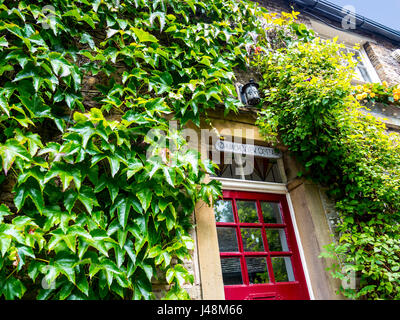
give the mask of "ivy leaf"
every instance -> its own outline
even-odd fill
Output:
[[[93,135],[97,135],[101,137],[107,142],[108,138],[105,132],[94,127],[93,123],[89,122],[82,122],[84,123],[79,123],[73,127],[69,129],[70,131],[77,132],[82,138],[82,148],[86,149],[89,140]]]
[[[42,267],[43,263],[34,260],[30,262],[28,268],[28,274],[30,278],[31,278],[34,282],[40,272],[40,268]]]
[[[121,249],[122,247],[123,249],[124,244],[125,244],[128,232],[127,230],[123,231],[124,230],[118,230],[117,233],[118,243]]]
[[[3,94],[0,94],[0,110],[7,114],[9,117],[10,115],[10,110],[8,102],[6,96],[5,98]]]
[[[76,284],[80,291],[84,293],[87,297],[89,294],[89,284],[85,275],[83,274],[79,279]]]
[[[54,261],[54,263],[56,267],[58,272],[64,274],[69,280],[71,282],[75,284],[75,272],[74,267],[73,267],[76,261],[74,258],[64,257],[63,258],[59,258]]]
[[[30,161],[31,160],[31,156],[30,155],[24,147],[20,145],[20,144],[17,140],[13,139],[8,139],[4,145],[0,145],[0,156],[2,157],[3,169],[6,175],[17,157],[21,159],[26,161]]]
[[[158,39],[151,34],[146,31],[143,30],[143,29],[132,27],[131,30],[134,31],[135,34],[140,42],[158,42]]]
[[[22,267],[25,263],[25,257],[27,256],[32,258],[35,259],[36,257],[31,247],[23,246],[18,245],[17,248],[18,255],[20,259],[18,266],[18,270],[21,270]]]
[[[9,237],[0,236],[0,248],[2,256],[3,257],[7,252],[10,247],[12,239]]]
[[[61,289],[59,293],[59,296],[60,300],[65,300],[71,293],[74,288],[74,285],[70,282],[65,283],[67,284],[62,285]]]
[[[43,144],[42,144],[40,136],[38,134],[34,134],[30,132],[29,132],[25,134],[20,131],[21,130],[16,130],[16,134],[15,138],[20,142],[20,144],[28,143],[28,148],[29,152],[32,157],[36,154],[39,149],[39,148],[43,148]]]
[[[51,112],[51,108],[48,105],[44,104],[42,97],[36,94],[32,96],[31,94],[24,92],[22,92],[24,93],[17,97],[20,99],[22,103],[29,112],[30,113],[32,117],[40,118],[49,117],[47,118],[52,118]]]
[[[22,297],[26,291],[26,288],[20,280],[13,277],[9,277],[11,278],[5,280],[0,289],[0,293],[3,294],[6,300],[13,300],[16,298],[22,298]]]
[[[152,197],[152,191],[149,189],[142,189],[136,193],[136,195],[138,198],[144,211],[147,211],[150,205]]]
[[[181,238],[183,242],[183,243],[188,250],[193,250],[194,248],[194,242],[192,238],[187,236],[182,236],[182,238]]]
[[[134,251],[134,246],[131,240],[128,240],[124,246],[125,251],[127,252],[130,258],[134,265],[135,263],[136,265],[136,255]]]
[[[107,39],[111,37],[115,34],[119,32],[119,30],[115,29],[114,29],[108,28],[110,29],[107,29],[106,37]]]
[[[128,220],[130,209],[130,203],[129,199],[125,196],[118,196],[117,199],[114,204],[109,211],[113,212],[116,208],[118,212],[118,220],[123,229],[125,230]]]
[[[44,178],[44,183],[46,183],[53,178],[57,176],[60,178],[63,186],[63,192],[67,189],[69,185],[72,180],[74,181],[77,188],[79,191],[81,184],[81,174],[80,170],[75,167],[58,162],[55,162],[52,166],[51,168],[46,174]]]
[[[117,156],[113,155],[112,155],[108,157],[107,157],[109,161],[111,170],[111,174],[113,178],[115,175],[119,170],[120,166],[120,162]]]
[[[95,46],[95,44],[92,36],[86,32],[83,32],[81,36],[80,42],[84,44],[88,44],[91,49],[94,50]]]
[[[18,243],[25,244],[25,239],[21,234],[21,233],[14,225],[10,224],[9,224],[4,223],[0,224],[0,233],[3,237],[7,237],[8,236],[14,238],[12,239],[18,242]]]
[[[151,281],[153,276],[153,267],[151,265],[144,262],[141,262],[140,265],[141,268],[145,273],[149,281]]]
[[[82,186],[82,187],[78,194],[78,198],[82,203],[90,214],[91,214],[93,207],[94,206],[98,206],[99,204],[96,197],[95,196],[93,189],[87,186]]]
[[[1,38],[0,36],[0,47],[8,47],[9,44],[5,37],[6,36],[2,36]]]
[[[137,159],[130,159],[128,162],[127,179],[130,179],[132,176],[143,168],[143,166],[142,162]]]
[[[135,287],[138,288],[142,296],[146,299],[150,299],[151,297],[152,288],[151,283],[147,278],[147,276],[140,274],[135,284]]]
[[[177,282],[179,286],[180,286],[184,285],[186,281],[187,281],[191,282],[191,278],[188,272],[182,265],[178,264],[168,270],[166,274],[166,279],[169,284],[175,279]]]
[[[0,224],[2,223],[4,219],[4,218],[2,217],[7,216],[12,214],[10,210],[7,205],[3,204],[1,204],[0,207]]]
[[[171,169],[167,167],[163,167],[162,169],[164,174],[164,176],[170,186],[175,187],[175,185],[171,177],[171,176],[170,172],[175,173],[174,171],[170,170]]]
[[[16,194],[14,198],[14,203],[18,211],[20,211],[25,202],[26,198],[30,197],[38,210],[42,214],[45,206],[43,197],[40,186],[37,181],[31,178],[24,183],[15,187],[14,191]]]
[[[154,25],[154,20],[157,19],[159,20],[160,26],[160,31],[161,33],[164,28],[165,24],[165,13],[163,12],[153,12],[150,16],[149,20],[151,24],[152,28]]]
[[[67,190],[64,196],[64,205],[66,209],[70,214],[78,197],[78,193],[74,190],[70,189],[72,190]]]
[[[125,251],[116,245],[114,245],[115,256],[118,269],[119,268],[120,268],[123,263],[125,259]]]

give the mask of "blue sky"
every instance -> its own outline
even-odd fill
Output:
[[[386,26],[394,29],[400,31],[400,0],[327,0],[340,6],[351,5],[355,7],[357,13],[382,24]]]

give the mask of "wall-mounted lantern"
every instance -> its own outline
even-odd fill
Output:
[[[250,79],[250,80],[247,84],[243,85],[239,85],[238,89],[240,97],[241,100],[244,105],[249,106],[254,106],[258,104],[261,100],[258,89],[259,85],[252,79]]]

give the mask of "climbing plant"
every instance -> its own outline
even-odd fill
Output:
[[[360,279],[356,289],[342,289],[343,293],[353,298],[394,299],[400,297],[399,262],[399,138],[397,134],[388,134],[383,124],[362,112],[358,101],[375,98],[395,103],[398,97],[398,87],[386,89],[379,86],[358,88],[351,87],[352,71],[355,65],[350,55],[341,53],[335,41],[322,41],[303,25],[295,22],[297,13],[268,14],[266,10],[249,1],[219,0],[136,0],[118,1],[55,0],[51,1],[0,1],[0,153],[2,169],[0,185],[2,191],[12,188],[12,198],[2,197],[0,208],[0,298],[5,299],[30,298],[39,299],[155,299],[152,283],[155,279],[169,284],[162,296],[167,299],[188,299],[183,285],[194,280],[183,264],[194,247],[189,231],[192,226],[191,215],[198,200],[209,202],[220,194],[220,186],[214,181],[206,183],[203,178],[215,168],[211,162],[200,160],[197,151],[188,149],[180,128],[190,120],[199,127],[201,117],[207,119],[208,110],[221,108],[228,112],[237,110],[239,105],[233,84],[235,70],[251,66],[263,79],[261,85],[264,101],[258,122],[261,131],[271,143],[283,143],[304,167],[302,175],[328,187],[328,194],[338,203],[340,239],[325,256],[340,256],[341,264],[357,273]],[[345,272],[337,268],[332,275],[345,278]],[[170,126],[169,119],[177,120],[179,126]]]
[[[376,103],[376,102],[388,104],[399,105],[400,97],[400,85],[389,86],[387,82],[383,81],[382,83],[369,83],[362,85],[356,86],[354,91],[356,98],[362,102],[369,102]]]
[[[354,280],[353,286],[343,285],[340,291],[347,297],[358,299],[400,299],[400,293],[400,232],[399,225],[400,217],[399,200],[400,163],[399,134],[388,133],[384,123],[365,113],[359,102],[367,98],[368,93],[360,93],[366,90],[370,93],[380,89],[393,103],[398,98],[396,86],[384,91],[387,85],[370,85],[354,88],[351,83],[355,65],[351,54],[344,54],[336,40],[321,40],[304,27],[296,27],[291,37],[284,46],[262,52],[253,61],[263,78],[262,88],[265,98],[257,123],[267,140],[287,146],[289,151],[304,167],[298,176],[310,179],[327,188],[327,194],[335,201],[339,219],[337,226],[338,240],[327,247],[321,256],[335,258],[337,262],[331,269],[331,275],[342,280]],[[349,278],[353,272],[354,279]]]
[[[208,203],[220,194],[220,185],[214,181],[204,183],[205,175],[213,172],[214,165],[207,161],[201,161],[196,151],[188,149],[181,133],[182,126],[190,120],[196,125],[200,125],[200,115],[206,118],[208,110],[220,107],[227,111],[236,110],[239,103],[234,93],[234,68],[242,68],[246,65],[248,50],[255,42],[255,34],[262,38],[265,33],[260,19],[268,14],[251,2],[213,0],[155,0],[99,1],[75,0],[27,1],[0,1],[0,155],[2,163],[1,187],[4,191],[12,185],[12,200],[0,203],[0,296],[4,299],[151,299],[156,297],[151,283],[155,280],[169,284],[162,296],[167,299],[187,299],[189,294],[181,287],[194,279],[183,265],[194,245],[189,233],[192,226],[191,216],[196,202],[202,199]],[[179,122],[175,129],[168,124],[171,118]]]

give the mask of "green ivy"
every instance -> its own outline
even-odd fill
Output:
[[[286,145],[291,155],[304,166],[304,170],[298,174],[310,179],[327,188],[328,195],[335,201],[339,219],[337,227],[338,241],[329,246],[320,256],[338,259],[331,271],[333,276],[342,280],[348,279],[348,271],[353,271],[357,279],[356,288],[342,286],[340,291],[347,297],[357,299],[400,299],[400,277],[398,272],[400,268],[400,192],[399,188],[400,174],[400,136],[396,133],[388,133],[384,123],[362,112],[362,107],[354,96],[355,89],[351,84],[355,66],[351,54],[345,54],[340,50],[342,46],[331,40],[326,41],[312,36],[310,32],[305,31],[310,37],[299,37],[298,33],[291,32],[291,39],[284,46],[264,53],[254,62],[263,77],[262,90],[265,96],[265,103],[257,121],[261,131],[270,142]],[[287,30],[293,30],[288,23]]]
[[[339,256],[344,267],[356,271],[360,281],[356,290],[342,289],[351,298],[394,299],[400,297],[399,260],[399,135],[387,134],[382,123],[362,113],[350,82],[354,65],[350,55],[340,54],[336,42],[318,40],[304,25],[293,22],[298,13],[283,13],[277,19],[252,2],[229,0],[165,0],[92,1],[56,0],[51,1],[0,1],[0,155],[3,172],[0,176],[1,187],[13,185],[13,201],[0,204],[0,297],[7,299],[28,298],[43,299],[155,299],[152,283],[155,279],[169,284],[164,299],[188,299],[182,284],[193,282],[193,277],[184,266],[184,260],[189,258],[194,243],[190,237],[191,217],[196,202],[202,199],[208,203],[220,194],[220,185],[214,181],[205,184],[204,176],[213,172],[214,164],[200,160],[197,152],[188,149],[179,129],[170,128],[168,120],[172,117],[182,128],[189,120],[199,126],[201,117],[207,119],[208,110],[223,108],[226,114],[240,107],[233,84],[236,69],[245,69],[250,62],[263,78],[264,105],[257,124],[268,140],[285,144],[305,169],[302,174],[329,188],[328,194],[336,201],[340,217],[338,241],[325,256]],[[333,276],[344,279],[346,273],[335,268]]]
[[[152,281],[156,279],[169,284],[164,299],[185,299],[190,298],[182,286],[193,281],[193,277],[182,264],[185,259],[189,259],[193,244],[189,231],[192,226],[191,217],[196,202],[202,199],[208,203],[220,194],[220,185],[214,181],[205,184],[204,177],[213,171],[214,164],[200,160],[197,152],[188,149],[179,129],[172,131],[167,120],[172,115],[182,126],[190,120],[199,126],[201,116],[206,118],[208,110],[222,107],[227,112],[236,110],[239,105],[233,84],[235,68],[245,68],[248,48],[254,44],[254,34],[266,35],[259,18],[267,13],[250,2],[239,1],[157,0],[99,1],[75,0],[27,1],[0,1],[0,154],[4,174],[0,175],[2,186],[13,184],[13,203],[0,203],[0,297],[7,299],[155,299]]]

